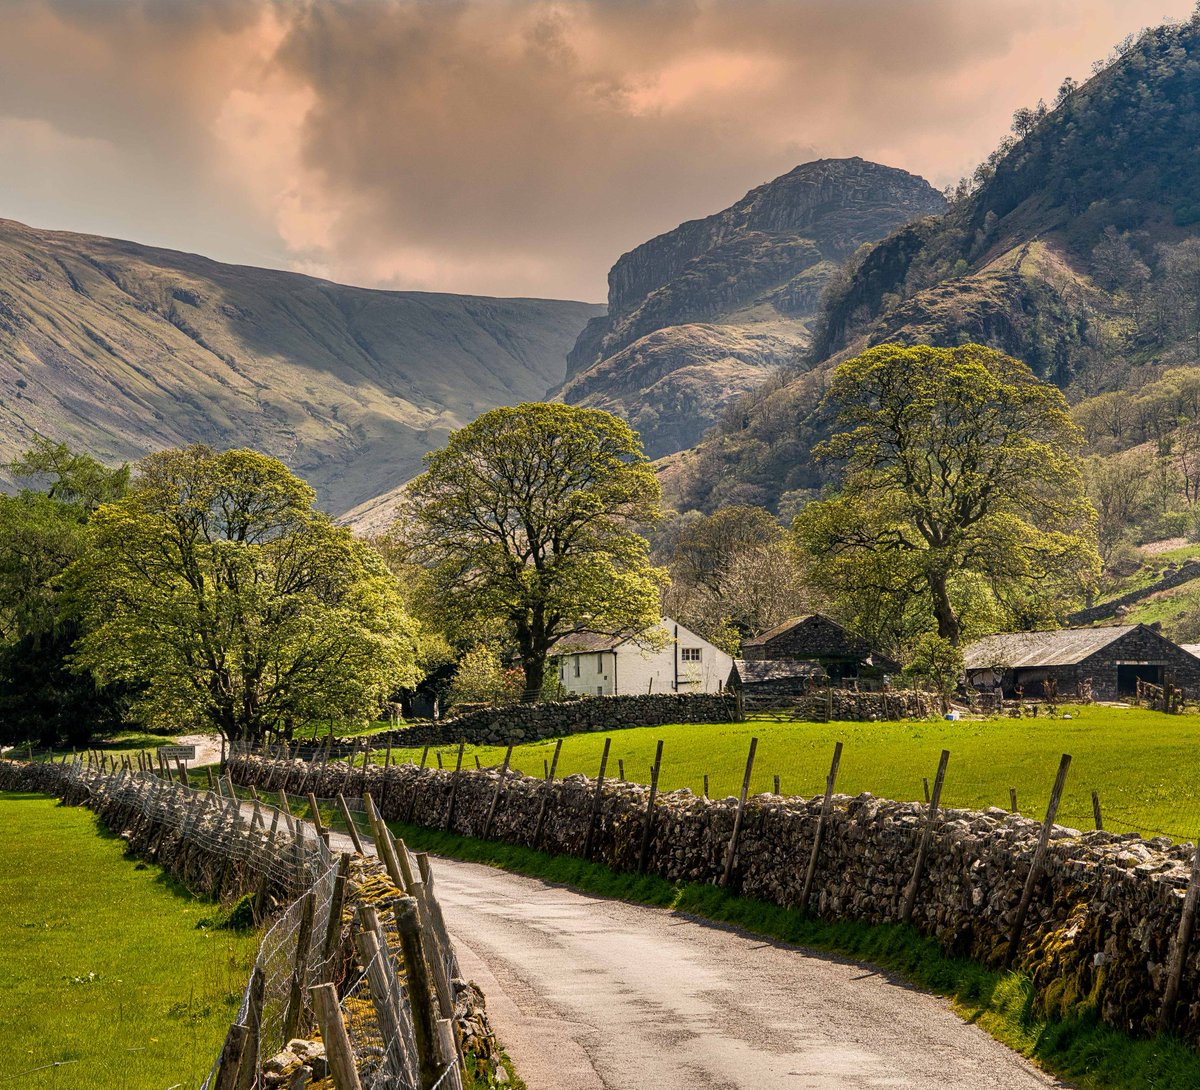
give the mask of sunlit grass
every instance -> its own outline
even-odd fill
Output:
[[[1074,718],[993,719],[989,721],[807,724],[758,719],[730,724],[659,726],[571,736],[564,740],[557,773],[597,775],[605,736],[612,739],[606,776],[617,777],[623,762],[626,779],[648,783],[657,740],[665,741],[660,790],[687,788],[699,795],[708,774],[710,796],[721,797],[739,792],[751,736],[759,739],[750,793],[771,792],[778,773],[782,793],[812,795],[823,790],[835,742],[844,744],[836,791],[852,795],[864,792],[900,800],[924,799],[923,778],[933,781],[942,748],[951,752],[943,799],[949,807],[1010,806],[1009,787],[1015,787],[1021,813],[1043,816],[1061,754],[1070,753],[1073,759],[1058,822],[1083,829],[1093,828],[1092,789],[1098,790],[1106,828],[1191,839],[1200,832],[1200,715],[1168,716],[1154,711],[1093,706],[1066,709]],[[517,746],[512,767],[539,777],[554,751],[554,740]],[[504,747],[467,747],[464,767],[496,765],[503,759]],[[440,751],[445,767],[453,768],[457,746],[444,746],[429,753],[430,766]],[[421,749],[393,750],[393,761],[418,761]]]
[[[58,806],[54,798],[0,793],[0,920],[6,932],[0,948],[0,1078],[57,1063],[64,1065],[14,1080],[21,1090],[158,1090],[198,1087],[206,1077],[235,1013],[254,959],[259,936],[207,929],[197,925],[214,914],[215,905],[193,897],[157,867],[140,865],[123,855],[123,842],[105,831],[90,810]]]

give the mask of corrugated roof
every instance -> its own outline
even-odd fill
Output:
[[[967,670],[985,669],[994,666],[1013,668],[1029,668],[1074,665],[1079,663],[1141,627],[1129,625],[1000,634],[982,638],[964,649],[964,665]]]
[[[782,660],[734,660],[734,665],[742,682],[764,682],[768,681],[827,676],[824,667],[817,662]]]

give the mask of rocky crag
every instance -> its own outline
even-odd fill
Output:
[[[927,182],[903,171],[854,158],[811,162],[755,189],[725,211],[685,223],[622,256],[609,273],[608,314],[591,320],[568,356],[568,377],[558,396],[567,402],[615,411],[639,430],[652,458],[693,445],[729,404],[761,383],[771,369],[790,361],[809,341],[809,323],[816,313],[822,289],[838,267],[864,243],[876,241],[914,218],[943,211],[945,201]]]
[[[1085,832],[1057,826],[1051,830],[1043,873],[1036,883],[1016,962],[1033,980],[1040,1009],[1053,1013],[1095,1012],[1109,1024],[1140,1035],[1155,1032],[1191,868],[1192,846],[1101,831]],[[607,781],[598,797],[595,782],[579,775],[552,784],[512,772],[501,782],[498,770],[452,772],[409,765],[351,770],[346,766],[237,756],[229,764],[235,782],[327,796],[370,791],[387,818],[579,856],[590,842],[591,857],[621,871],[639,868],[650,789],[638,784]],[[944,810],[936,824],[912,919],[921,932],[936,936],[947,951],[1001,965],[1039,835],[1040,823],[995,808],[982,812]],[[865,795],[835,796],[819,854],[810,905],[822,918],[882,922],[899,920],[928,808],[915,803],[890,802]],[[785,906],[798,905],[818,820],[823,799],[761,795],[748,800],[730,885],[742,894]],[[736,798],[710,801],[683,790],[657,796],[645,869],[671,881],[710,883],[720,880],[737,810]],[[1191,1043],[1200,1042],[1200,1000],[1200,951],[1195,943],[1187,951],[1174,1030]]]
[[[829,422],[818,409],[830,369],[870,346],[888,342],[945,346],[980,342],[1020,359],[1076,399],[1122,387],[1139,388],[1163,366],[1194,363],[1200,323],[1193,284],[1200,236],[1200,178],[1193,166],[1200,130],[1200,20],[1150,29],[1119,47],[1110,63],[1082,86],[1066,81],[1052,109],[1018,111],[1017,131],[982,164],[945,214],[912,222],[855,255],[822,297],[806,369],[783,386],[752,392],[681,465],[668,490],[676,507],[709,510],[734,500],[787,509],[830,482],[830,469],[813,464],[811,448],[828,434]]]

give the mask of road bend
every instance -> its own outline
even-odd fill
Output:
[[[485,866],[437,857],[434,869],[436,891],[464,974],[483,988],[492,1025],[529,1090],[854,1090],[861,1088],[921,1088],[925,1090],[1037,1090],[1071,1085],[1053,1078],[954,1013],[944,999],[924,993],[870,966],[784,944],[670,911],[601,898]],[[352,850],[348,837],[334,833],[334,851]]]

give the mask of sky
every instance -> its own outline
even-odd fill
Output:
[[[857,155],[920,174],[940,188],[971,172],[1007,132],[1014,109],[1052,98],[1065,75],[1083,78],[1127,33],[1191,14],[1191,0],[322,0],[0,0],[0,215],[39,227],[83,231],[201,253],[220,260],[296,270],[368,287],[603,301],[608,267],[625,251],[683,221],[726,208],[748,190],[811,159]]]

